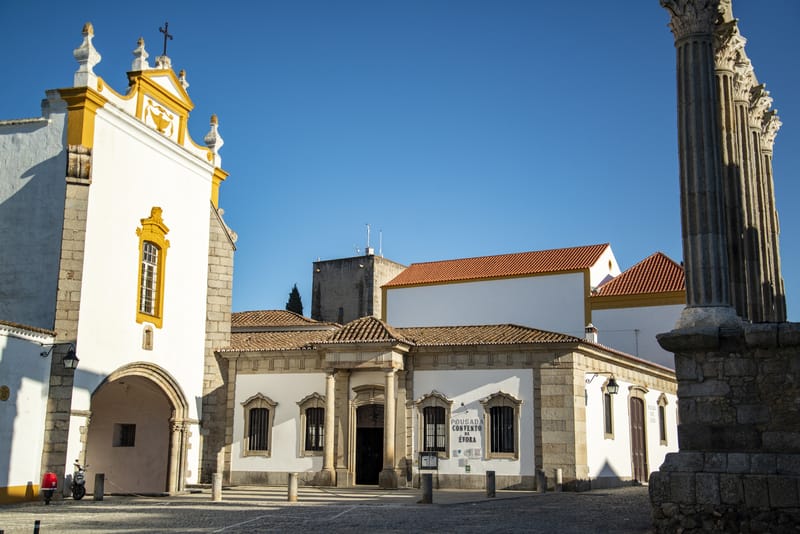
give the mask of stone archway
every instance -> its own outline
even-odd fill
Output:
[[[93,392],[91,402],[91,417],[84,446],[84,457],[92,472],[106,474],[106,491],[113,493],[175,493],[183,490],[185,482],[189,405],[179,384],[170,374],[158,366],[147,362],[134,362],[111,373]]]

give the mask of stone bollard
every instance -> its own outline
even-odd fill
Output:
[[[495,471],[486,471],[486,493],[488,498],[494,498],[496,495],[496,490]]]
[[[419,503],[424,504],[432,504],[432,500],[433,478],[432,473],[422,473],[420,476],[421,481],[422,497]]]
[[[546,493],[547,489],[547,483],[545,471],[541,469],[537,469],[536,472],[537,490],[541,493]]]
[[[222,473],[212,473],[212,502],[222,502]]]
[[[104,473],[96,473],[95,476],[93,492],[93,501],[102,501],[104,497]]]
[[[563,476],[562,469],[560,468],[556,468],[555,471],[555,491],[557,492],[562,492]]]
[[[288,486],[288,502],[297,502],[298,484],[297,473],[289,473]]]

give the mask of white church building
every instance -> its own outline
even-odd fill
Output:
[[[221,167],[216,117],[211,118],[208,135],[198,145],[187,132],[192,105],[185,73],[175,74],[168,56],[159,56],[151,66],[142,39],[136,46],[126,89],[116,90],[94,71],[101,58],[93,44],[94,31],[90,23],[83,28],[83,41],[73,53],[78,63],[72,86],[46,91],[41,117],[0,121],[0,248],[4,251],[0,274],[0,503],[35,497],[43,472],[56,472],[63,487],[76,459],[105,474],[106,492],[160,493],[181,491],[187,483],[200,480],[202,447],[214,447],[214,424],[201,426],[202,408],[221,384],[213,349],[228,344],[234,234],[225,225],[218,204],[219,187],[228,175]],[[64,361],[78,363],[77,368],[65,368]]]

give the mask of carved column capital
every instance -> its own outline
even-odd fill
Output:
[[[775,139],[778,131],[782,125],[776,110],[770,110],[764,114],[762,124],[762,129],[760,138],[761,142],[761,146],[763,150],[772,152]]]
[[[740,101],[749,102],[752,89],[757,83],[752,65],[749,59],[744,56],[734,64],[734,77],[733,81],[734,99]]]
[[[671,19],[669,25],[676,42],[692,35],[699,34],[710,35],[714,30],[715,25],[720,13],[720,0],[660,0],[661,5],[670,13]]]
[[[738,28],[737,21],[733,21],[723,22],[717,25],[714,33],[715,43],[715,65],[717,69],[724,70],[733,71],[736,64],[740,62],[742,58],[746,59],[744,48],[747,41],[739,32]]]
[[[765,115],[771,107],[773,100],[769,93],[766,89],[764,84],[759,84],[752,88],[750,94],[750,98],[749,117],[751,125],[760,129]]]

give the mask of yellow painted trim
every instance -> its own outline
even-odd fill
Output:
[[[221,184],[229,175],[227,172],[215,166],[214,172],[212,178],[212,184],[211,201],[213,206],[218,209],[219,197],[219,188]]]
[[[183,145],[187,135],[188,115],[195,106],[173,71],[169,69],[152,69],[147,71],[140,71],[129,73],[130,95],[136,94],[136,107],[135,116],[144,123],[144,98],[150,97],[166,106],[177,115],[178,128],[177,143]],[[167,75],[180,93],[179,98],[151,78]]]
[[[161,328],[163,324],[164,280],[166,268],[167,250],[170,246],[170,242],[165,237],[169,230],[162,220],[162,209],[158,207],[153,207],[149,218],[141,219],[142,228],[136,228],[136,233],[139,237],[139,259],[137,264],[138,280],[136,288],[137,293],[136,300],[136,323],[151,323],[157,328]],[[154,314],[152,315],[140,311],[141,304],[142,271],[141,266],[143,258],[143,247],[145,242],[151,242],[159,248],[159,258],[156,285],[156,301],[154,305]]]
[[[672,291],[674,292],[652,293],[646,293],[631,295],[595,296],[588,299],[591,310],[603,310],[623,308],[656,306],[675,305],[686,305],[686,295],[684,291]]]
[[[34,484],[30,483],[26,485],[16,486],[0,487],[0,504],[8,504],[20,502],[38,500],[40,487],[39,484]]]
[[[67,102],[67,143],[71,145],[79,145],[89,148],[93,148],[94,131],[96,111],[107,103],[107,99],[91,88],[85,87],[59,89],[60,96]]]

